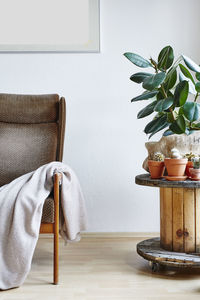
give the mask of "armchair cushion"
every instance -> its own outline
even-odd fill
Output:
[[[54,201],[52,193],[45,201],[44,204],[43,209],[42,218],[41,222],[44,223],[54,223]]]
[[[57,94],[45,95],[27,95],[5,94],[0,94],[0,108],[1,106],[0,115],[0,122],[13,123],[19,123],[23,124],[28,123],[44,123],[55,122],[58,120],[59,102],[59,97]]]
[[[0,164],[0,186],[1,186],[10,182],[16,178],[22,175],[30,172],[36,169],[42,165],[46,164],[52,161],[55,161],[57,148],[58,130],[58,123],[25,124],[0,123],[0,151],[1,155]]]
[[[61,156],[59,150],[63,146],[60,142],[60,131],[61,125],[59,121],[60,100],[58,94],[42,95],[27,95],[5,94],[0,94],[0,151],[1,155],[0,164],[0,186],[7,184],[16,178],[22,175],[30,172],[36,169],[40,166],[56,160]]]

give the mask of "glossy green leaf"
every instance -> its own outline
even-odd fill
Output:
[[[174,59],[174,55],[173,50],[171,46],[167,46],[163,48],[160,53],[158,57],[158,68],[161,70],[167,70],[172,64]]]
[[[133,102],[143,100],[147,100],[154,97],[158,92],[159,91],[154,91],[150,92],[146,92],[132,99],[131,102]]]
[[[183,107],[183,106],[179,108],[178,115],[183,115],[184,114]]]
[[[187,68],[181,64],[179,64],[180,69],[183,74],[193,82],[194,85],[195,83],[195,82],[192,75],[191,74]]]
[[[139,67],[143,68],[152,67],[151,63],[147,60],[140,56],[140,55],[128,52],[123,54],[125,55],[124,56],[134,64]]]
[[[189,86],[188,81],[184,80],[185,81],[179,82],[179,83],[176,87],[174,95],[175,101],[174,100],[175,106],[179,107],[185,104],[186,101],[188,96],[189,90]]]
[[[173,123],[174,121],[174,119],[171,112],[168,112],[167,115],[167,122],[169,123]]]
[[[154,112],[154,108],[157,102],[158,101],[155,101],[151,103],[144,108],[140,111],[139,112],[137,116],[138,119],[143,118],[149,115]]]
[[[156,99],[159,100],[163,99],[165,96],[164,94],[163,96],[163,93],[160,87],[158,90],[158,94],[156,95]]]
[[[144,81],[144,79],[145,79],[150,76],[152,76],[152,74],[143,72],[139,72],[134,74],[130,77],[130,80],[135,81],[133,82],[140,83]]]
[[[163,136],[167,136],[175,134],[170,130],[168,128],[163,134]]]
[[[199,82],[200,80],[200,73],[196,73],[196,78]]]
[[[196,131],[194,130],[186,129],[186,134],[189,135],[190,135]]]
[[[200,105],[198,103],[194,102],[186,102],[183,107],[183,111],[184,115],[188,120],[192,122],[198,120],[200,117]]]
[[[192,95],[196,95],[195,85],[193,83],[190,78],[187,78],[180,70],[179,76],[179,80],[182,81],[186,81],[184,80],[188,81],[189,87],[189,93],[194,94]]]
[[[188,57],[184,55],[182,55],[184,61],[187,67],[191,70],[195,72],[200,72],[200,67],[193,61]]]
[[[199,94],[200,92],[200,82],[197,82],[195,85],[195,89]]]
[[[161,73],[158,73],[154,75],[148,77],[144,80],[143,84],[143,88],[148,90],[151,91],[156,88],[162,83],[163,83],[163,82],[165,78],[165,73],[163,72],[159,72]]]
[[[166,75],[166,80],[168,80],[168,79],[174,71],[175,70],[177,69],[177,65],[176,64],[174,65],[170,68],[170,71],[169,69]]]
[[[186,135],[190,135],[190,131],[189,128],[186,127],[185,133]]]
[[[177,78],[177,72],[175,68],[171,73],[170,71],[170,76],[167,76],[167,80],[165,81],[164,86],[165,90],[169,90],[173,88],[176,82]]]
[[[154,108],[154,111],[158,112],[162,112],[162,111],[166,110],[173,104],[174,100],[172,97],[171,97],[157,101],[157,103]]]
[[[161,126],[156,130],[151,133],[149,137],[149,139],[154,135],[165,128],[169,126],[167,125],[169,125],[167,121],[163,122],[162,126]]]
[[[167,116],[166,114],[161,116],[157,118],[156,118],[147,124],[144,130],[144,131],[146,134],[156,132],[154,131],[161,130],[163,128],[163,124],[167,122]]]
[[[179,116],[169,127],[169,129],[173,132],[177,134],[180,134],[185,133],[186,128],[186,124],[185,120],[183,116]]]

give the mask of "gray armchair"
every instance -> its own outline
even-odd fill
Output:
[[[0,186],[7,184],[16,178],[24,174],[32,171],[43,165],[53,161],[62,161],[65,127],[65,99],[55,94],[47,95],[26,95],[0,94]],[[58,261],[59,239],[59,192],[60,174],[54,174],[54,189],[44,204],[40,230],[40,233],[53,233],[54,237],[54,284],[58,284]]]

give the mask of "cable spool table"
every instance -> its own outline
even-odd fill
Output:
[[[155,187],[160,187],[160,238],[155,238],[143,241],[137,244],[137,253],[151,262],[152,271],[156,271],[159,266],[163,265],[183,267],[193,267],[200,268],[200,182],[188,180],[182,181],[170,181],[163,179],[151,179],[150,174],[143,174],[135,177],[135,183],[139,185]]]

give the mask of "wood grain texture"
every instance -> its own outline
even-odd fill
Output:
[[[40,229],[40,233],[43,234],[54,233],[54,224],[52,223],[41,223]]]
[[[196,227],[195,225],[196,229],[195,227],[196,233],[196,252],[199,253],[200,253],[200,189],[196,189],[195,192],[195,200],[196,204],[195,209],[195,219]]]
[[[181,253],[182,252],[167,251],[160,248],[160,239],[158,238],[154,238],[152,239],[144,240],[137,245],[137,251],[139,255],[148,260],[156,262],[170,266],[187,267],[191,267],[200,268],[200,255]]]
[[[173,251],[182,252],[184,252],[184,248],[183,231],[183,208],[184,210],[183,203],[183,189],[181,188],[173,188]]]
[[[164,188],[160,188],[160,242],[162,247],[164,247],[165,235],[164,213]]]
[[[184,181],[169,181],[163,178],[159,179],[151,179],[150,175],[148,174],[140,174],[142,175],[137,175],[135,178],[135,183],[139,185],[149,186],[153,187],[157,187],[176,188],[184,188],[182,187],[189,188],[200,188],[200,182],[198,181],[192,181],[188,179]]]
[[[172,250],[172,245],[173,236],[172,232],[173,230],[172,226],[173,222],[172,216],[173,218],[173,210],[172,212],[173,206],[173,199],[172,197],[173,193],[172,188],[160,188],[160,237],[161,245],[164,249],[168,250]]]
[[[53,233],[54,235],[54,259],[53,278],[53,282],[54,284],[58,284],[59,270],[59,187],[62,180],[62,174],[60,173],[55,173],[54,176],[54,223],[41,223],[40,229],[40,233],[42,234],[46,234]]]
[[[1,300],[40,300],[44,298],[51,300],[189,300],[199,300],[200,270],[193,268],[172,268],[167,265],[165,269],[161,269],[153,274],[147,260],[143,259],[136,251],[136,246],[143,238],[138,237],[136,238],[124,236],[111,238],[106,237],[83,237],[79,243],[69,243],[66,247],[63,241],[60,244],[60,277],[58,286],[52,285],[52,238],[47,238],[47,234],[39,239],[33,258],[31,270],[23,285],[19,288],[0,293]]]
[[[184,250],[187,253],[196,252],[195,232],[195,193],[194,189],[185,188],[183,192],[184,197],[183,210],[183,224],[184,222],[183,230]]]
[[[195,189],[185,188],[160,188],[160,239],[161,247],[166,250],[172,251],[176,251],[189,253],[193,253],[198,252],[200,247],[198,246],[198,250],[196,252],[196,242],[199,246],[200,241],[199,232],[200,230],[196,230],[196,226],[200,226],[200,207],[195,207],[200,205],[200,197],[196,200],[196,193]]]
[[[60,173],[56,173],[54,176],[54,284],[58,284],[59,270],[59,184],[61,179],[61,175]]]

